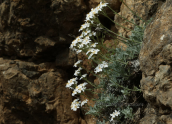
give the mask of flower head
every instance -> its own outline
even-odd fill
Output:
[[[74,40],[70,46],[70,47],[68,48],[73,49],[74,45],[75,47],[78,42],[77,40]]]
[[[78,64],[82,62],[82,60],[78,60],[74,65],[74,67],[77,67]]]
[[[102,64],[100,64],[95,68],[94,72],[96,73],[102,71],[102,68],[104,68],[108,67],[108,63],[104,61],[103,60]]]
[[[95,15],[91,12],[89,12],[86,16],[86,20],[85,21],[87,22],[91,20],[91,19],[95,17]]]
[[[81,50],[76,50],[76,53],[78,54],[83,51]]]
[[[67,87],[73,89],[71,86],[74,84],[77,84],[78,83],[77,80],[79,78],[75,77],[77,78],[73,78],[67,81],[69,82],[66,84],[66,89]]]
[[[78,107],[79,109],[80,106],[81,101],[78,100],[80,99],[75,99],[72,103],[71,106],[71,110],[76,111]]]
[[[83,42],[85,43],[82,43],[86,45],[89,44],[91,40],[90,39],[87,35],[86,37],[85,37]]]
[[[81,73],[79,72],[83,69],[80,67],[79,66],[78,70],[75,71],[74,75],[77,76],[79,76],[77,75]]]
[[[105,68],[106,67],[108,67],[108,63],[104,61],[103,61],[101,65]]]
[[[88,75],[86,74],[85,74],[81,76],[80,80]]]
[[[95,45],[99,43],[93,43],[92,45],[91,43],[91,47],[95,47],[97,46]]]
[[[89,101],[87,99],[83,101],[82,100],[81,107],[86,103]]]
[[[97,49],[92,49],[91,52],[92,52],[88,58],[89,59],[95,54],[96,54],[101,50]]]
[[[84,92],[86,88],[85,85],[87,85],[86,81],[85,83],[78,85],[74,90],[72,94],[72,96],[73,96],[78,93],[81,93],[83,91]]]
[[[90,23],[87,22],[81,26],[79,30],[80,31],[81,31],[86,28],[89,27],[90,27]]]
[[[100,72],[101,72],[103,67],[100,65],[98,65],[95,69],[94,71],[95,73]]]
[[[114,110],[116,111],[109,115],[111,115],[112,116],[111,121],[113,120],[113,117],[114,119],[116,115],[117,117],[120,113],[121,112]]]

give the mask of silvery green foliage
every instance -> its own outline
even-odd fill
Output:
[[[129,79],[131,75],[132,68],[128,67],[128,62],[133,60],[137,60],[141,48],[141,44],[143,40],[143,38],[144,30],[146,26],[135,26],[134,30],[133,30],[131,35],[129,38],[130,40],[126,42],[127,47],[125,51],[124,51],[122,47],[120,48],[116,48],[115,51],[115,55],[111,55],[111,59],[114,61],[111,63],[109,63],[109,67],[102,70],[109,76],[105,78],[101,78],[100,81],[99,87],[101,87],[105,90],[103,92],[98,94],[99,98],[96,102],[94,106],[95,107],[90,107],[90,110],[85,114],[90,114],[94,115],[100,119],[104,117],[104,121],[109,121],[110,119],[110,114],[115,110],[121,111],[121,115],[117,118],[120,120],[122,117],[126,119],[131,119],[133,118],[132,107],[126,105],[129,101],[130,94],[131,90],[128,90],[128,87],[126,83]],[[100,121],[96,123],[99,124],[103,124],[106,122],[100,122]],[[140,90],[136,87],[134,87],[134,90]],[[126,122],[122,122],[118,121],[118,122],[115,123],[124,123]]]
[[[128,107],[126,108],[121,111],[125,116],[124,118],[128,118],[132,119],[133,118],[132,109],[131,107]]]

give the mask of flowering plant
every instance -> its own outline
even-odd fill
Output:
[[[134,21],[130,21],[123,17],[127,21],[135,25],[133,30],[124,27],[110,19],[107,14],[103,11],[105,7],[109,7],[114,13],[120,15],[110,8],[107,3],[100,2],[100,3],[96,8],[92,8],[90,12],[86,16],[85,23],[80,27],[79,32],[83,33],[74,40],[70,46],[70,48],[78,54],[81,53],[85,53],[90,61],[90,59],[92,60],[93,66],[97,64],[94,70],[89,72],[97,77],[100,81],[100,85],[96,85],[87,79],[87,74],[82,75],[81,70],[83,69],[88,70],[80,65],[83,60],[78,60],[74,65],[74,67],[79,67],[74,74],[76,76],[80,76],[80,80],[84,80],[87,81],[77,86],[78,82],[78,77],[70,79],[66,85],[66,87],[73,90],[72,96],[83,95],[87,97],[84,93],[85,91],[89,91],[93,93],[98,95],[99,99],[93,99],[95,102],[94,108],[90,106],[90,110],[85,114],[90,114],[96,116],[100,121],[102,117],[106,121],[110,121],[117,120],[121,123],[121,119],[124,117],[129,119],[133,119],[132,107],[125,107],[123,104],[129,102],[131,92],[137,92],[142,90],[135,86],[131,88],[124,83],[130,82],[131,73],[133,70],[129,64],[130,60],[137,59],[140,50],[143,37],[143,33],[147,23],[143,20],[144,24],[140,26],[135,24]],[[132,34],[128,39],[112,31],[106,27],[102,24],[98,17],[99,14],[101,14],[116,24],[132,32]],[[127,45],[126,49],[116,47],[115,49],[110,49],[103,45],[105,34],[110,35],[117,43],[122,42]],[[78,97],[72,102],[71,107],[72,110],[75,111],[79,108],[85,106],[88,101],[87,99],[81,102]],[[85,88],[89,83],[95,89],[104,89],[99,93],[93,92],[94,90]],[[102,53],[102,49],[104,49],[111,54],[106,54]],[[135,15],[136,15],[131,9],[130,11]],[[120,101],[122,103],[119,107]],[[114,103],[112,105],[108,103]]]

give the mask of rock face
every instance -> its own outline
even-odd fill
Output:
[[[73,100],[70,90],[65,87],[68,80],[71,76],[73,69],[71,68],[76,61],[76,54],[69,50],[69,46],[71,42],[76,34],[81,22],[83,15],[87,8],[85,4],[82,0],[72,0],[68,1],[48,0],[6,0],[0,2],[0,54],[1,58],[0,74],[1,80],[0,84],[1,88],[0,98],[1,96],[0,104],[1,108],[0,113],[0,124],[25,124],[23,123],[31,124],[64,124],[62,123],[71,124],[85,123],[82,119],[79,111],[75,112],[71,110],[70,105]]]
[[[0,39],[0,56],[10,56],[12,60],[17,58],[21,59],[25,59],[29,61],[34,61],[43,62],[46,60],[47,62],[56,61],[58,66],[60,60],[61,61],[60,56],[64,56],[62,58],[67,58],[68,51],[68,47],[73,37],[68,36],[72,31],[75,35],[78,24],[74,23],[74,22],[79,20],[83,18],[82,13],[86,10],[86,6],[82,5],[83,4],[82,0],[72,0],[68,2],[54,0],[54,1],[49,0],[45,1],[41,0],[28,0],[30,1],[24,0],[8,0],[2,2],[0,6],[1,17],[0,18],[0,32],[1,30]],[[65,62],[69,60],[63,60]],[[61,55],[66,53],[66,55]]]
[[[129,29],[133,29],[133,25],[134,26],[132,23],[125,21],[126,20],[120,17],[120,16],[124,17],[130,21],[131,21],[132,18],[133,20],[134,21],[139,24],[143,22],[138,20],[140,19],[137,16],[133,15],[133,14],[130,10],[130,9],[134,11],[132,12],[137,12],[135,13],[143,19],[146,20],[150,19],[150,17],[154,16],[155,12],[159,9],[163,2],[163,0],[151,0],[147,1],[143,0],[123,0],[123,1],[125,4],[122,3],[120,10],[121,10],[118,14],[121,16],[115,15],[115,21],[118,23],[123,26],[123,27],[116,25],[116,27],[118,30],[120,34],[121,32],[122,36],[127,37],[131,34],[131,31]],[[124,27],[128,28],[128,29],[122,28]],[[124,5],[126,4],[127,6]]]
[[[71,110],[70,105],[75,98],[71,96],[71,91],[65,87],[67,81],[73,77],[74,71],[73,64],[79,59],[84,59],[83,66],[89,70],[94,69],[88,64],[90,61],[84,57],[86,56],[81,54],[77,55],[72,51],[69,50],[69,46],[78,34],[78,30],[83,22],[85,15],[89,12],[91,8],[96,6],[101,0],[16,0],[0,0],[0,84],[0,124],[95,124],[92,117],[83,115],[85,114],[79,108],[76,112]],[[140,124],[156,124],[160,123],[168,124],[172,124],[171,111],[172,106],[171,93],[172,95],[171,86],[171,58],[172,51],[171,34],[171,10],[172,3],[171,0],[151,0],[147,1],[143,0],[124,0],[125,3],[141,17],[146,20],[150,19],[150,17],[155,17],[152,23],[150,23],[146,29],[143,46],[139,57],[142,74],[141,87],[145,100],[149,103],[145,110],[144,117],[140,120]],[[106,0],[120,15],[130,20],[133,19],[139,24],[138,18],[133,15],[119,0]],[[113,31],[121,33],[124,37],[128,37],[131,33],[130,31],[119,26],[110,23],[104,18],[100,17],[100,21]],[[126,22],[119,16],[113,16],[111,12],[107,11],[111,17],[113,19],[121,25],[130,29],[132,29],[133,25]],[[88,80],[98,85],[99,81],[93,75],[89,75]],[[107,39],[105,43],[107,46],[110,42],[114,45],[112,39]],[[95,103],[89,100],[88,105],[92,106]],[[81,100],[85,100],[85,96],[80,96]],[[93,94],[85,94],[89,96]]]
[[[172,78],[171,67],[172,60],[171,62],[172,54],[172,44],[171,39],[172,39],[171,35],[172,29],[171,25],[172,13],[171,15],[172,7],[172,1],[168,0],[161,6],[161,7],[157,12],[153,21],[148,26],[145,31],[144,43],[139,56],[142,73],[141,88],[143,92],[143,95],[146,101],[150,104],[146,112],[145,117],[141,120],[140,124],[160,124],[158,123],[167,124],[171,124],[172,122],[171,112],[172,106],[172,98],[171,100],[172,91],[171,87],[172,87],[171,83]]]
[[[69,46],[78,34],[78,30],[83,22],[86,14],[90,11],[91,7],[95,7],[100,1],[92,0],[88,1],[84,0],[0,0],[0,79],[1,77],[0,86],[0,124],[77,124],[96,123],[88,116],[84,116],[80,109],[77,111],[72,111],[70,107],[71,103],[75,98],[71,96],[71,91],[65,87],[67,81],[73,77],[74,71],[73,65],[79,57],[73,52],[69,50]],[[119,0],[113,0],[112,6],[116,8],[119,12],[120,4]],[[94,77],[89,77],[90,79],[94,81]],[[86,60],[84,66],[88,66]]]
[[[147,20],[148,20],[155,15],[156,11],[160,8],[163,3],[163,0],[151,0],[147,1],[143,0],[123,0],[124,4],[123,2],[120,9],[119,15],[116,14],[114,20],[115,22],[119,23],[121,26],[118,25],[116,25],[116,29],[117,28],[119,33],[124,37],[129,37],[130,34],[131,36],[131,31],[135,25],[129,22],[128,22],[124,19],[125,18],[128,19],[129,21],[133,20],[137,25],[144,23],[138,18],[141,17],[142,19]],[[134,11],[132,12],[136,12],[136,13],[139,17],[135,16],[130,10],[130,9]],[[126,47],[126,45],[122,43],[119,43],[120,46]],[[123,19],[119,16],[125,17]],[[120,27],[122,26],[123,26],[124,27]],[[127,28],[122,28],[125,27]]]
[[[1,84],[0,82],[1,90],[1,100],[0,102],[1,106],[1,110],[0,115],[1,119],[0,123],[4,123],[8,124],[12,123],[17,124],[17,123],[22,124],[26,123],[31,124],[36,124],[40,123],[42,124],[46,123],[49,124],[66,123],[70,124],[79,123],[79,119],[78,112],[71,111],[69,104],[72,100],[71,91],[65,87],[68,75],[64,70],[59,69],[55,69],[55,64],[52,63],[36,64],[29,62],[25,62],[18,60],[9,60],[0,58]]]

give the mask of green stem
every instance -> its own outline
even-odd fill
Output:
[[[115,24],[116,24],[121,27],[130,31],[134,31],[130,29],[123,26],[109,18],[106,14],[106,12],[105,14],[102,10],[104,16],[106,17]],[[137,33],[137,32],[136,31],[136,33]]]
[[[139,90],[135,90],[124,87],[115,82],[114,81],[115,85],[116,85],[124,89],[131,91],[141,91]],[[114,82],[112,80],[109,81]]]
[[[82,95],[86,97],[86,98],[90,100],[84,93],[79,94]]]
[[[133,41],[127,38],[125,38],[112,31],[107,28],[106,27],[102,25],[106,30],[122,38],[129,41],[133,42]]]
[[[122,1],[124,0],[120,0],[129,10],[141,20],[144,22],[147,22],[144,20],[133,11]]]
[[[84,89],[86,90],[93,93],[94,94],[99,94],[95,92],[94,92],[90,89]]]
[[[134,23],[131,21],[130,21],[126,18],[120,15],[116,12],[110,7],[108,6],[113,12],[122,18],[126,20],[126,21],[131,23],[135,25],[135,26],[139,26],[138,25]]]
[[[97,88],[97,86],[92,83],[85,78],[84,80],[85,80],[94,87]]]
[[[107,46],[101,46],[104,48],[112,55],[116,54],[115,53],[115,49],[111,49],[106,47]]]

